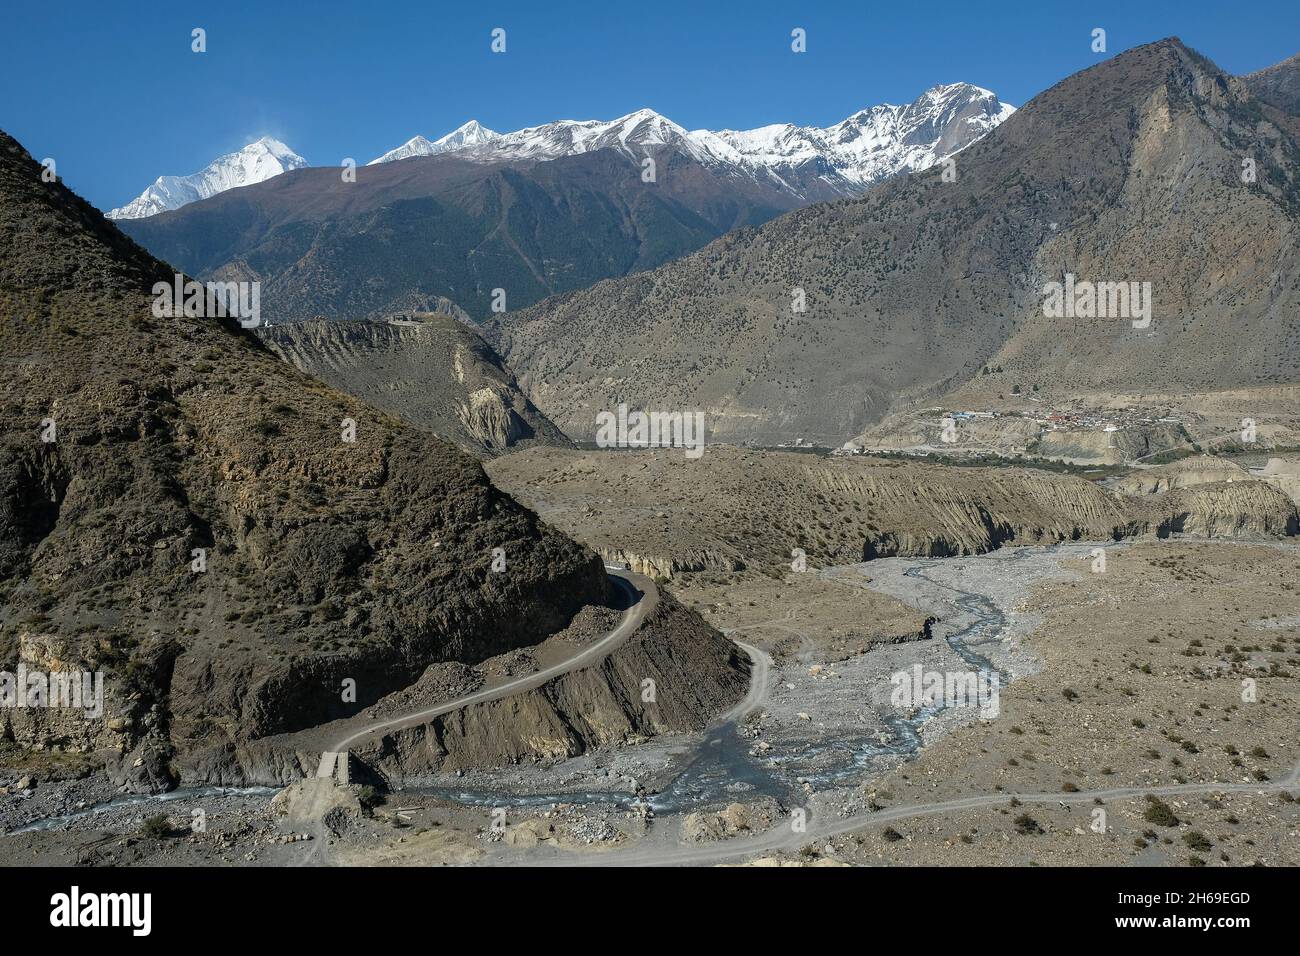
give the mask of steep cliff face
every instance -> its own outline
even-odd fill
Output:
[[[709,570],[720,571],[739,571],[745,568],[743,560],[731,549],[725,546],[710,548],[686,548],[670,554],[644,554],[621,548],[600,546],[596,548],[606,561],[625,564],[633,571],[655,578],[670,579],[676,574]]]
[[[1116,540],[1146,535],[1165,537],[1176,533],[1221,538],[1277,537],[1297,534],[1297,514],[1293,503],[1283,494],[1263,482],[1226,482],[1179,490],[1164,497],[1119,502],[1119,516],[1095,508],[1076,485],[1038,503],[1043,506],[1036,521],[975,505],[957,523],[940,516],[936,526],[922,530],[887,531],[865,542],[863,560],[893,556],[943,557],[981,553],[1006,544],[1050,544],[1073,540]]]
[[[485,456],[532,444],[569,446],[568,440],[521,392],[512,373],[484,340],[456,316],[444,313],[405,313],[374,321],[331,321],[319,319],[299,324],[276,325],[259,329],[259,337],[275,353],[302,371],[397,417],[426,429],[476,455]]]
[[[104,673],[105,712],[100,720],[5,708],[0,731],[20,744],[102,750],[121,777],[138,786],[166,785],[172,757],[236,748],[247,740],[347,715],[418,676],[431,661],[471,661],[537,640],[565,625],[578,608],[604,599],[607,584],[600,560],[494,488],[477,462],[444,442],[303,375],[275,357],[230,319],[160,317],[153,312],[153,283],[174,281],[173,270],[150,257],[62,184],[42,182],[40,166],[12,139],[0,133],[0,323],[7,362],[0,393],[0,668],[82,669]],[[504,549],[506,571],[491,571],[495,548]]]
[[[1276,488],[1298,505],[1300,505],[1300,462],[1275,457],[1270,459],[1260,473],[1260,479]]]
[[[1243,537],[1288,536],[1297,534],[1298,520],[1295,504],[1280,490],[1262,481],[1232,481],[1200,485],[1176,490],[1158,498],[1144,499],[1154,505],[1154,515],[1147,520],[1157,534],[1181,533],[1212,537]]]

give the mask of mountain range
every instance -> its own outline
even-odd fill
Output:
[[[477,161],[547,160],[609,148],[640,158],[650,148],[667,148],[688,156],[706,167],[721,167],[788,191],[803,201],[858,194],[872,184],[899,172],[923,169],[961,149],[1012,115],[1014,107],[1001,103],[993,93],[964,82],[933,87],[911,103],[900,106],[885,104],[865,109],[826,129],[779,124],[749,130],[689,131],[651,109],[643,109],[610,121],[559,121],[506,134],[496,133],[473,120],[435,141],[419,135],[370,162],[374,165],[413,157],[451,153]]]
[[[647,110],[610,123],[559,123],[503,137],[472,124],[431,145],[431,155],[415,155],[419,143],[406,143],[407,159],[365,165],[349,183],[337,168],[304,168],[148,218],[120,221],[121,227],[157,256],[202,279],[260,281],[263,310],[277,322],[316,319],[377,319],[399,312],[437,311],[437,302],[448,298],[478,322],[500,309],[518,310],[552,295],[584,288],[602,279],[651,269],[695,250],[726,232],[762,223],[811,201],[865,188],[866,179],[928,163],[979,138],[1008,111],[990,93],[964,84],[938,88],[907,107],[869,109],[829,131],[783,129],[763,139],[752,134],[708,134],[707,143]],[[652,182],[643,177],[647,157],[656,163]],[[725,144],[726,135],[749,151],[745,154]],[[836,156],[810,152],[815,149],[839,148]]]
[[[995,94],[964,82],[933,87],[911,104],[874,106],[825,129],[781,124],[745,131],[688,131],[650,109],[640,110],[609,122],[562,120],[501,135],[473,120],[434,141],[418,135],[371,161],[368,165],[449,153],[480,162],[551,159],[604,148],[616,148],[642,155],[647,147],[671,147],[705,164],[729,167],[742,174],[762,177],[806,200],[853,194],[898,171],[923,168],[956,151],[1009,116],[1015,108],[999,102]],[[186,177],[162,176],[135,200],[108,213],[114,219],[143,218],[180,207],[231,188],[252,184],[309,164],[280,141],[265,136],[234,153],[220,156],[201,172]]]
[[[534,402],[573,439],[591,437],[596,413],[619,405],[703,410],[713,439],[771,441],[801,436],[836,445],[901,402],[940,397],[995,366],[1005,389],[1015,380],[1053,391],[1224,388],[1300,380],[1300,153],[1285,116],[1296,60],[1248,78],[1233,77],[1174,38],[1125,51],[1063,81],[1035,98],[957,157],[950,177],[935,169],[889,179],[857,199],[812,205],[755,228],[736,230],[689,256],[642,274],[609,280],[494,319],[486,330]],[[1091,282],[1150,283],[1153,319],[1141,328],[1124,315],[1053,318],[1044,305],[1045,289],[1068,276]]]
[[[1274,385],[1300,377],[1297,232],[1297,58],[1236,78],[1173,38],[1123,52],[1064,80],[1004,119],[992,95],[969,88],[938,87],[907,108],[869,110],[827,130],[690,133],[647,110],[607,123],[564,122],[502,135],[472,123],[437,141],[408,141],[404,161],[381,157],[347,185],[331,170],[302,170],[124,226],[150,249],[200,276],[261,279],[271,316],[378,320],[398,310],[438,310],[446,299],[477,321],[536,409],[573,439],[591,438],[596,413],[620,405],[704,410],[712,439],[774,442],[798,436],[835,445],[910,403],[1031,384],[1045,395],[1151,388],[1173,391]],[[1073,279],[1149,287],[1152,322],[1135,325],[1127,315],[1056,317],[1043,307],[1046,288]],[[832,142],[848,156],[872,156],[868,143],[906,140],[880,131],[910,114],[923,166],[863,190],[845,184],[867,167],[828,159]],[[964,129],[973,139],[938,170],[935,165]],[[656,159],[658,178],[648,185],[640,177],[645,157]],[[495,291],[505,290],[506,313],[490,308]],[[808,203],[817,190],[850,197]]]

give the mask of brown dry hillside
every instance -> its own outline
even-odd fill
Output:
[[[258,336],[275,354],[307,373],[378,408],[424,428],[480,457],[534,444],[569,445],[567,438],[520,391],[513,375],[475,329],[455,316],[441,313],[407,313],[376,320],[321,320],[260,327]]]
[[[684,572],[750,572],[781,575],[791,568],[792,551],[800,549],[814,568],[898,555],[936,557],[982,553],[1004,545],[1051,544],[1074,540],[1101,541],[1151,534],[1163,537],[1176,533],[1221,537],[1287,536],[1297,534],[1297,508],[1282,492],[1261,481],[1215,481],[1139,498],[1112,493],[1082,478],[1027,468],[949,467],[922,462],[750,450],[722,446],[693,461],[677,450],[639,450],[620,453],[534,448],[494,460],[488,467],[494,481],[543,513],[547,520],[576,538],[645,573],[672,577]]]
[[[455,448],[297,372],[230,321],[154,318],[149,291],[173,275],[61,184],[42,182],[41,169],[14,139],[0,133],[0,292],[4,371],[0,388],[0,669],[103,669],[106,673],[107,719],[88,721],[65,711],[5,710],[0,734],[21,744],[106,752],[120,777],[140,786],[166,785],[168,760],[183,757],[218,763],[242,741],[343,716],[412,681],[434,660],[476,661],[562,629],[579,607],[604,600],[607,584],[600,560],[494,488],[476,462]],[[507,572],[491,573],[492,548],[505,548]],[[342,681],[356,680],[357,703],[341,701]],[[343,419],[356,421],[356,443],[341,441]],[[40,440],[44,418],[56,423],[55,442]],[[192,571],[195,549],[206,550],[207,571]]]
[[[505,317],[493,330],[496,345],[536,404],[573,438],[591,436],[596,413],[622,400],[636,406],[703,409],[713,438],[767,440],[800,436],[838,443],[878,418],[898,399],[941,394],[978,375],[985,363],[1001,364],[1016,381],[1037,381],[1058,389],[1207,389],[1300,381],[1300,247],[1297,243],[1299,149],[1244,84],[1173,38],[1125,52],[1056,84],[956,158],[956,181],[944,182],[941,167],[885,183],[862,198],[797,210],[759,228],[741,230],[655,272],[606,282]],[[1152,282],[1155,320],[1145,331],[1123,318],[1050,320],[1043,317],[1043,285],[1067,272],[1095,281]],[[1244,157],[1256,162],[1256,181],[1241,181]],[[805,291],[807,312],[792,311],[794,289]]]
[[[1266,105],[1264,110],[1270,119],[1286,127],[1295,135],[1300,135],[1300,53],[1273,66],[1248,75],[1242,78],[1253,94]]]

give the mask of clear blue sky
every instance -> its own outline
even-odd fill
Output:
[[[420,132],[434,138],[473,118],[500,132],[561,118],[611,118],[648,105],[688,128],[744,128],[777,122],[828,125],[867,105],[910,100],[932,84],[962,80],[988,88],[1015,105],[1099,58],[1090,51],[1090,31],[1099,25],[1108,31],[1108,53],[1174,34],[1233,73],[1251,72],[1300,51],[1300,3],[1275,0],[1030,2],[825,0],[813,3],[708,0],[472,2],[281,2],[157,3],[128,0],[23,3],[7,0],[0,16],[0,127],[16,136],[38,159],[52,155],[65,182],[103,209],[129,201],[160,174],[188,174],[261,135],[276,135],[315,165],[336,165],[347,155],[364,162]],[[507,30],[507,53],[491,54],[489,31],[498,26]],[[208,52],[194,55],[190,48],[192,27],[207,29]],[[790,30],[807,29],[808,53],[790,52]]]

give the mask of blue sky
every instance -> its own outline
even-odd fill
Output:
[[[688,128],[744,128],[778,122],[827,125],[871,104],[910,100],[930,85],[960,80],[976,83],[1018,106],[1056,81],[1099,60],[1089,47],[1093,27],[1107,29],[1108,54],[1174,34],[1233,73],[1251,72],[1300,51],[1300,4],[1289,2],[1026,2],[721,2],[717,0],[471,3],[408,2],[182,3],[95,0],[70,3],[8,3],[0,21],[0,127],[16,136],[39,160],[52,155],[65,182],[103,209],[129,201],[160,174],[188,174],[263,134],[278,136],[315,165],[335,165],[348,155],[364,162],[420,132],[434,138],[473,118],[500,132],[561,118],[611,118],[648,105]],[[791,53],[790,30],[807,29],[808,52]],[[507,30],[507,53],[490,53],[490,30]],[[208,52],[191,53],[191,29],[207,30]]]

